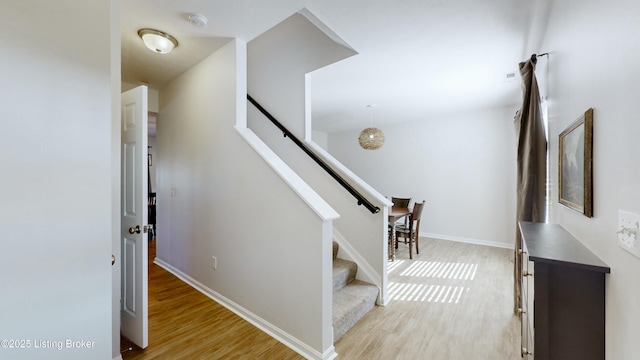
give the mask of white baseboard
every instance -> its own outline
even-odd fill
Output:
[[[112,359],[113,360],[123,360],[122,356],[121,354],[117,356]]]
[[[195,289],[223,306],[266,333],[307,359],[316,360],[331,360],[336,358],[337,354],[333,345],[326,350],[323,354],[313,349],[306,344],[258,316],[213,290],[202,284],[188,275],[164,261],[156,256],[154,263],[171,273]]]
[[[325,351],[326,352],[322,354],[322,359],[325,360],[332,360],[336,359],[338,354],[335,352],[335,348],[333,345]]]
[[[500,242],[495,242],[491,241],[468,238],[453,236],[439,234],[429,233],[424,233],[420,232],[420,237],[424,237],[445,240],[467,243],[494,247],[510,249],[514,249],[515,239],[513,244],[507,244]]]

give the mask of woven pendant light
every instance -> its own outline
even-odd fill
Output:
[[[384,134],[380,129],[372,127],[363,129],[358,138],[359,143],[362,148],[368,150],[375,150],[380,148],[384,143],[385,137],[384,139]]]
[[[366,150],[375,150],[380,148],[384,143],[385,139],[384,134],[380,129],[373,127],[372,122],[373,119],[372,112],[373,105],[366,105],[370,110],[370,120],[371,126],[362,130],[358,138],[359,143],[362,148]]]

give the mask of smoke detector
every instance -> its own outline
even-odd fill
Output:
[[[188,18],[191,23],[199,27],[203,27],[203,26],[207,25],[208,20],[207,19],[205,16],[198,14],[190,14]]]

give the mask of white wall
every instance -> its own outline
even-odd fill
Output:
[[[328,146],[328,137],[327,133],[326,133],[312,129],[312,140],[318,145],[324,149],[327,150]]]
[[[354,55],[355,51],[336,43],[301,14],[294,14],[248,43],[248,49],[248,90],[250,95],[265,107],[293,133],[301,139],[305,139],[305,100],[307,95],[305,91],[305,74]]]
[[[244,112],[236,109],[246,107],[246,84],[238,81],[246,78],[246,45],[239,41],[231,41],[221,49],[164,87],[160,91],[160,111],[157,122],[157,189],[158,223],[157,258],[201,286],[204,290],[291,346],[303,346],[296,350],[319,355],[327,348],[323,334],[325,330],[323,307],[323,273],[330,273],[330,265],[322,263],[323,237],[326,232],[325,224],[313,211],[260,157],[235,130],[236,116],[245,116]],[[217,270],[212,270],[212,255],[217,257]]]
[[[111,10],[118,0],[81,2],[70,0],[4,1],[0,13],[0,41],[3,51],[0,60],[0,94],[0,167],[2,174],[0,181],[0,233],[3,257],[0,263],[0,278],[3,290],[0,299],[0,339],[22,340],[26,348],[15,349],[0,347],[0,359],[112,359],[112,269],[110,260],[112,251],[112,98]],[[72,349],[66,347],[66,340],[93,342],[93,349]],[[61,348],[42,348],[42,341],[62,342]],[[91,28],[91,32],[77,30]]]
[[[610,360],[638,358],[637,344],[640,331],[640,307],[637,300],[640,296],[640,260],[617,245],[617,224],[618,208],[640,215],[640,170],[639,151],[640,117],[637,107],[640,91],[638,59],[640,59],[640,39],[637,35],[640,31],[640,4],[636,1],[615,0],[607,2],[562,0],[553,2],[546,37],[540,50],[551,52],[548,72],[537,76],[548,76],[549,111],[552,159],[551,169],[552,183],[557,189],[558,134],[590,107],[594,107],[594,141],[593,172],[594,217],[590,219],[557,203],[557,190],[554,189],[555,220],[612,268],[606,286],[606,358]]]
[[[307,91],[307,73],[356,54],[353,50],[337,43],[314,24],[301,14],[295,14],[248,43],[248,93],[301,141],[305,139],[305,113],[309,110],[305,106],[310,95]],[[343,248],[350,246],[361,258],[357,260],[360,266],[359,276],[386,290],[387,240],[386,216],[383,211],[373,215],[366,207],[357,205],[357,200],[313,160],[289,139],[282,136],[282,132],[257,110],[253,105],[248,104],[248,126],[299,175],[335,209],[340,213],[340,219],[334,220],[334,227],[340,235],[336,240],[343,242]],[[380,194],[342,173],[343,177],[376,206],[382,208],[384,199]],[[324,255],[330,257],[330,252]]]
[[[121,276],[121,204],[121,91],[121,41],[120,18],[120,1],[111,1],[111,101],[112,105],[111,140],[111,218],[112,240],[112,253],[117,262],[112,267],[112,290],[111,323],[112,342],[111,351],[113,360],[121,358],[120,349],[120,318]]]
[[[386,142],[379,150],[363,150],[358,143],[359,130],[329,134],[329,152],[359,176],[388,197],[410,197],[415,201],[426,201],[420,231],[421,235],[512,248],[515,231],[515,132],[513,124],[514,107],[484,110],[383,127]]]

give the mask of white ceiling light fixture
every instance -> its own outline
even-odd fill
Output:
[[[147,48],[156,53],[161,54],[167,54],[171,52],[174,48],[178,46],[178,42],[176,38],[169,34],[158,30],[146,28],[138,30],[138,34],[144,43]]]
[[[362,148],[366,150],[376,150],[380,148],[384,143],[385,139],[384,134],[380,129],[373,127],[373,109],[374,105],[367,105],[370,111],[370,127],[363,129],[358,138],[359,143]]]

